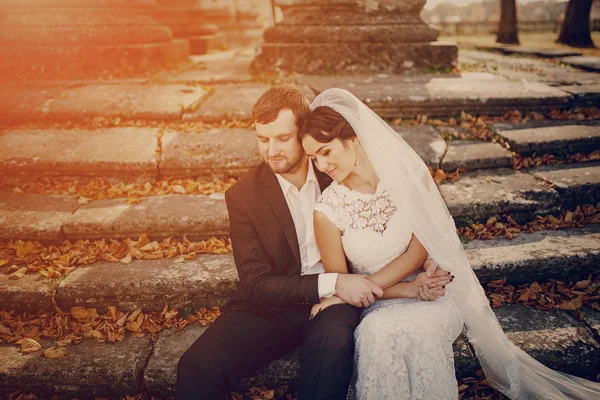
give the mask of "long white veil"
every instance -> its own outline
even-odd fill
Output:
[[[385,122],[357,98],[346,90],[334,88],[325,91],[316,97],[310,107],[328,106],[341,114],[349,123],[356,133],[377,174],[397,206],[410,210],[415,235],[439,266],[457,276],[446,292],[459,306],[463,316],[469,337],[488,381],[491,385],[512,399],[600,399],[600,384],[552,370],[544,366],[512,343],[506,336],[491,309],[484,291],[471,267],[457,234],[455,224],[425,164],[414,150]]]

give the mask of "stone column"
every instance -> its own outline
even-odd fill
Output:
[[[198,0],[157,0],[158,6],[153,14],[155,20],[164,25],[170,27],[175,38],[179,38],[189,40],[190,46],[191,54],[204,54],[212,50],[219,50],[223,48],[225,44],[224,35],[218,32],[219,28],[216,24],[208,22],[202,7],[198,4]]]
[[[255,46],[262,41],[265,27],[264,24],[267,23],[267,17],[266,13],[271,10],[264,6],[268,6],[268,1],[255,1],[247,0],[247,2],[237,10],[237,19],[243,30],[243,38],[242,45],[247,46]]]
[[[203,12],[207,20],[217,25],[219,29],[225,36],[226,45],[230,47],[236,47],[240,45],[243,37],[243,27],[239,24],[237,20],[235,4],[232,0],[223,0],[215,3],[213,0],[200,0]]]
[[[0,33],[0,79],[12,79],[16,77],[37,78],[95,78],[109,71],[115,72],[120,71],[125,75],[157,69],[174,62],[185,60],[189,55],[189,45],[184,41],[174,41],[171,29],[158,23],[150,16],[156,5],[155,0],[1,0],[0,5],[0,19],[2,26]]]
[[[283,21],[265,31],[263,43],[251,66],[253,72],[281,71],[309,73],[365,73],[376,72],[399,73],[414,71],[450,69],[456,65],[458,50],[455,44],[436,42],[439,33],[421,20],[419,14],[427,0],[277,0],[277,5],[281,7],[284,16]]]

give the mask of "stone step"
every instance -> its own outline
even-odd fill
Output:
[[[71,130],[43,129],[11,129],[0,132],[0,147],[12,149],[0,155],[0,172],[16,179],[30,179],[43,176],[81,176],[153,178],[166,177],[200,177],[211,178],[239,177],[261,162],[257,148],[257,140],[253,128],[218,128],[197,132],[187,132],[168,129],[137,127],[116,127],[86,131],[77,129]],[[433,170],[439,168],[443,158],[445,167],[459,168],[471,170],[512,166],[511,152],[494,143],[455,141],[446,143],[438,130],[430,126],[394,126],[396,130]],[[456,145],[466,145],[457,151]]]
[[[446,172],[450,172],[459,169],[470,171],[485,169],[490,169],[508,167],[513,167],[513,158],[510,151],[497,143],[466,140],[448,141],[447,150],[440,164],[440,168]]]
[[[600,200],[600,161],[572,165],[546,166],[530,171],[537,178],[552,183],[555,187],[561,197],[564,207],[569,208],[574,207],[583,199],[590,204],[597,204]]]
[[[587,71],[596,72],[600,72],[600,57],[596,56],[574,56],[570,57],[565,57],[560,59],[561,62],[580,68]]]
[[[192,70],[180,76],[168,77],[161,75],[145,84],[90,84],[47,87],[28,84],[3,84],[0,89],[5,95],[0,101],[0,121],[16,122],[89,120],[98,117],[113,117],[117,115],[127,119],[166,120],[189,120],[211,122],[236,119],[241,120],[250,120],[250,111],[257,98],[272,85],[254,82],[223,84],[204,86],[193,81],[211,79],[209,75]],[[540,111],[573,106],[575,98],[570,93],[536,82],[510,80],[502,76],[486,73],[464,73],[459,76],[452,74],[396,75],[328,76],[323,75],[299,76],[296,85],[311,101],[319,93],[330,87],[346,88],[367,104],[382,117],[414,116],[420,114],[432,116],[450,116],[465,111],[479,114],[500,115],[515,109],[522,111]],[[236,74],[232,77],[217,78],[217,83],[243,81],[246,77]],[[190,84],[164,83],[159,79],[173,79],[177,82],[183,81]]]
[[[511,150],[523,155],[551,153],[557,153],[563,156],[579,152],[588,153],[600,149],[600,125],[599,121],[562,123],[549,121],[532,121],[524,124],[501,123],[492,125],[492,129],[509,143]]]
[[[165,305],[177,308],[192,305],[199,307],[223,306],[238,284],[238,276],[232,255],[199,254],[195,259],[182,262],[176,259],[140,260],[127,264],[100,261],[87,266],[80,266],[59,282],[47,279],[38,274],[26,274],[24,278],[12,280],[5,274],[0,274],[0,295],[3,299],[3,305],[9,309],[36,312],[40,309],[53,310],[52,298],[63,310],[75,306],[91,307],[106,312],[109,306],[114,306],[123,311],[133,311],[140,307],[145,311],[161,311]],[[600,225],[590,225],[584,228],[522,234],[514,240],[500,239],[489,241],[473,241],[464,246],[472,267],[481,281],[485,283],[495,279],[507,278],[510,283],[525,283],[553,278],[570,280],[575,276],[583,276],[600,272]]]
[[[32,85],[19,85],[9,84],[0,86],[0,91],[4,94],[0,100],[0,121],[17,122],[54,121],[73,121],[91,119],[98,117],[113,117],[118,116],[128,119],[161,120],[180,120],[184,113],[196,110],[210,93],[207,87],[178,84],[149,84],[89,84],[85,85],[48,87]]]
[[[460,226],[463,222],[484,221],[493,215],[509,214],[523,221],[530,219],[537,215],[542,215],[558,211],[562,203],[560,196],[553,188],[529,174],[504,168],[502,169],[478,171],[464,175],[456,183],[439,185],[439,190],[451,214]]]
[[[577,68],[559,64],[555,61],[549,61],[545,59],[539,59],[531,57],[508,57],[495,52],[460,49],[459,53],[458,64],[461,69],[466,70],[475,70],[490,73],[501,76],[513,81],[520,81],[524,80],[543,84],[556,87],[561,90],[565,90],[560,86],[566,86],[586,88],[594,84],[600,83],[600,76],[592,72],[583,71]]]
[[[144,390],[156,396],[173,396],[178,362],[181,356],[207,328],[193,323],[180,332],[174,328],[159,332],[155,343],[148,338],[135,338],[128,335],[123,341],[108,345],[90,340],[67,347],[67,355],[60,359],[50,359],[34,354],[23,355],[15,345],[0,345],[0,355],[5,367],[0,372],[0,395],[6,395],[18,389],[44,396],[56,394],[74,397],[122,397],[136,394]],[[539,361],[551,368],[576,375],[584,376],[597,373],[600,360],[600,346],[593,336],[598,334],[597,323],[600,319],[600,313],[588,310],[583,321],[577,321],[565,312],[546,312],[515,305],[506,305],[494,310],[501,326],[512,341]],[[252,385],[275,387],[285,384],[297,384],[299,371],[298,350],[294,351],[268,364],[243,380],[238,387],[245,388]],[[478,363],[464,333],[454,344],[456,377],[472,376],[478,368]],[[53,345],[53,340],[41,339],[43,349]]]
[[[521,46],[503,46],[494,48],[506,54],[514,54],[531,55],[544,58],[554,58],[574,56],[580,56],[583,54],[575,51],[556,49],[533,48]]]
[[[318,94],[331,87],[343,88],[351,92],[364,102],[382,117],[414,116],[421,115],[447,117],[460,114],[462,110],[477,114],[498,115],[517,109],[521,111],[541,111],[570,106],[574,97],[568,93],[540,83],[525,81],[514,81],[494,74],[474,72],[459,75],[447,74],[399,75],[347,76],[310,75],[298,77],[298,82],[311,87]]]
[[[56,195],[19,194],[0,190],[0,240],[22,239],[58,242],[65,240],[112,238],[136,238],[145,233],[155,239],[173,236],[180,237],[186,235],[193,240],[204,239],[213,236],[227,236],[229,231],[228,217],[223,192],[210,195],[170,195],[142,197],[139,204],[128,204],[126,199],[95,200],[83,205],[78,204],[72,196]],[[577,169],[569,165],[539,173],[539,179],[533,174],[507,169],[482,170],[464,175],[456,183],[439,185],[439,189],[451,213],[458,223],[486,220],[493,215],[510,214],[524,222],[536,216],[556,212],[563,206],[572,207],[579,204],[596,204],[600,187],[600,166],[594,163]],[[541,179],[556,185],[556,189]]]

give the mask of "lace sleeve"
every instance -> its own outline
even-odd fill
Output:
[[[343,233],[346,227],[346,218],[344,217],[345,213],[342,200],[338,193],[330,185],[318,199],[314,211],[317,211],[321,212]]]

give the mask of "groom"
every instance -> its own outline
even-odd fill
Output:
[[[176,388],[176,399],[223,399],[230,388],[259,367],[300,346],[300,370],[299,399],[345,399],[352,372],[354,348],[354,330],[359,322],[361,307],[369,307],[382,293],[382,289],[359,275],[324,273],[314,235],[312,214],[317,198],[332,180],[316,169],[308,160],[297,138],[298,122],[309,110],[309,102],[295,87],[272,87],[259,98],[252,110],[259,150],[263,163],[249,173],[225,193],[229,213],[231,238],[240,281],[239,287],[225,307],[222,315],[196,340],[179,361]],[[334,294],[349,303],[326,308],[317,318],[309,319],[312,305]]]

